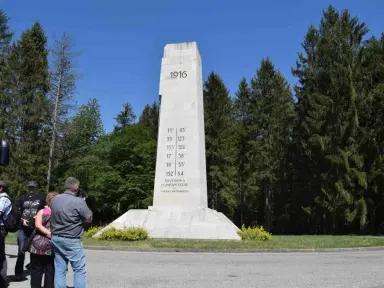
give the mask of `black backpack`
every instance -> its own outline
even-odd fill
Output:
[[[7,220],[6,218],[5,222],[3,216],[2,218],[4,224],[4,228],[8,231],[6,232],[17,232],[20,226],[21,216],[21,212],[19,208],[14,204],[8,196],[2,196],[0,197],[5,197],[9,199],[11,202],[11,210],[8,215]]]

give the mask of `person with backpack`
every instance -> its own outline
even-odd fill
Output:
[[[37,193],[37,181],[29,181],[27,188],[28,188],[28,193],[20,196],[17,202],[17,206],[21,209],[21,221],[19,229],[17,235],[18,251],[18,255],[15,267],[15,276],[16,280],[21,281],[23,277],[25,257],[25,248],[29,241],[29,239],[33,232],[35,227],[35,217],[38,212],[46,206],[45,196]],[[30,263],[25,267],[30,271]]]
[[[0,180],[0,216],[1,214],[0,221],[0,288],[8,287],[7,274],[7,262],[5,252],[5,237],[7,236],[8,232],[5,226],[7,218],[11,211],[12,207],[11,202],[8,195],[7,196],[6,190],[8,186],[6,182]]]

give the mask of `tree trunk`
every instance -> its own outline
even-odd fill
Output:
[[[52,137],[50,145],[49,159],[47,177],[47,183],[46,192],[48,193],[50,188],[51,180],[51,176],[53,157],[55,147],[57,128],[57,121],[59,102],[62,82],[61,84],[62,75],[60,73],[59,78],[58,85],[55,102],[54,116],[53,119],[53,126]]]
[[[266,219],[266,226],[268,231],[271,231],[272,227],[272,191],[270,185],[268,185],[268,186],[265,193],[265,201],[266,209],[265,207]]]

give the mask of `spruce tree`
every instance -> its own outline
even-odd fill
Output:
[[[227,89],[223,81],[218,74],[212,72],[204,84],[204,99],[206,150],[208,197],[208,201],[211,208],[225,213],[232,218],[238,205],[236,178],[236,153],[235,124],[232,102]]]
[[[44,187],[46,183],[46,175],[48,160],[49,142],[49,126],[51,110],[47,95],[49,90],[48,53],[46,46],[47,40],[42,27],[37,21],[31,28],[22,33],[21,39],[12,45],[8,61],[8,69],[10,69],[12,77],[8,81],[8,90],[12,99],[9,106],[10,112],[7,127],[10,135],[12,160],[7,172],[12,183],[15,191],[22,192],[25,190],[26,181],[34,179],[39,183],[40,187]]]
[[[287,208],[287,203],[283,199],[287,200],[287,176],[290,170],[288,154],[291,140],[291,135],[294,116],[294,105],[290,87],[288,83],[281,73],[276,70],[272,62],[267,58],[261,61],[261,66],[257,71],[255,76],[251,81],[251,93],[254,100],[252,103],[252,118],[254,119],[252,127],[252,166],[253,176],[260,190],[259,207],[261,221],[264,222],[269,231],[272,229],[274,220],[281,226],[285,219],[281,219],[279,215],[284,215]]]
[[[359,223],[361,228],[365,227],[367,214],[367,205],[363,195],[367,187],[367,180],[363,165],[363,159],[359,151],[359,141],[358,137],[359,121],[358,113],[359,101],[359,88],[358,81],[361,69],[358,55],[363,43],[362,40],[367,31],[365,24],[359,22],[357,18],[352,18],[347,9],[340,13],[330,6],[324,13],[319,28],[310,27],[303,45],[306,54],[300,54],[294,74],[299,78],[300,85],[296,89],[299,102],[299,119],[298,125],[301,149],[305,154],[308,166],[302,168],[311,171],[306,192],[311,194],[309,198],[303,195],[303,199],[309,199],[305,210],[313,221],[311,227],[321,227],[321,232],[338,231],[349,228],[344,224]]]
[[[13,34],[10,30],[8,23],[9,18],[8,17],[4,11],[5,10],[0,9],[0,57],[1,61],[4,61],[6,56],[7,55],[9,51],[9,47],[13,36]]]
[[[123,111],[120,112],[115,119],[117,123],[115,126],[114,131],[117,132],[122,131],[125,127],[130,126],[134,124],[136,120],[136,115],[133,110],[132,106],[128,103],[125,103],[123,106]]]
[[[251,91],[246,79],[243,77],[238,87],[238,90],[235,95],[234,103],[235,115],[237,123],[236,128],[238,140],[237,157],[237,165],[238,197],[240,206],[235,220],[238,226],[249,225],[253,219],[254,221],[257,208],[254,204],[258,202],[255,201],[257,197],[258,188],[254,180],[253,173],[251,168],[252,154],[252,128],[254,124],[254,118],[252,113],[253,99],[251,96]]]
[[[143,125],[151,130],[155,139],[157,140],[158,131],[159,119],[159,112],[160,108],[159,103],[155,102],[151,105],[147,105],[145,106],[139,119],[139,123],[143,124]]]
[[[362,65],[360,81],[360,86],[362,91],[359,106],[359,138],[361,143],[360,150],[364,158],[364,168],[367,174],[367,190],[365,196],[368,207],[368,220],[370,233],[381,233],[384,222],[384,125],[382,119],[384,119],[384,34],[379,38],[372,37],[368,40],[360,55]]]
[[[6,128],[8,127],[10,108],[11,96],[9,92],[9,81],[11,77],[10,70],[8,66],[8,58],[11,40],[13,35],[10,31],[8,24],[9,18],[1,8],[0,11],[0,138],[9,137],[7,131],[10,131]]]

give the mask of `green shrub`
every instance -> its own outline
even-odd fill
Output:
[[[251,227],[245,228],[244,224],[241,229],[241,230],[238,231],[238,235],[240,236],[242,240],[257,240],[264,241],[271,240],[272,238],[272,234],[264,230],[264,229],[262,226],[258,227]]]
[[[92,226],[94,227],[90,227],[85,233],[85,234],[87,237],[91,237],[93,236],[103,228],[102,226]]]
[[[143,228],[137,227],[133,227],[127,228],[123,230],[120,230],[112,227],[112,228],[107,229],[100,235],[99,239],[102,240],[108,240],[129,241],[135,241],[144,240],[148,238],[148,232]]]

